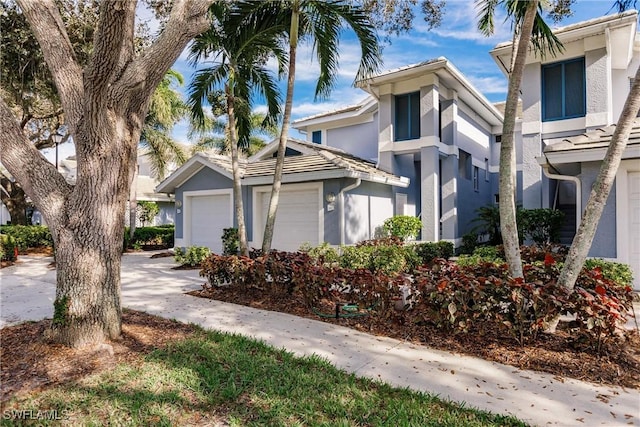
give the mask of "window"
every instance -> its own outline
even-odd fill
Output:
[[[413,139],[418,139],[420,136],[420,113],[419,92],[414,92],[408,94],[395,96],[395,141],[399,141]]]
[[[476,192],[480,191],[479,190],[479,167],[477,166],[473,166],[473,187]]]
[[[471,172],[472,159],[470,154],[462,150],[459,150],[459,155],[458,172],[459,178],[464,179],[470,180],[472,171]]]
[[[486,157],[484,161],[485,167],[485,181],[487,181],[487,183],[490,179],[489,162],[489,161]]]
[[[312,134],[312,142],[317,144],[321,144],[322,142],[322,133],[319,129],[318,131],[313,131]]]
[[[543,121],[548,121],[579,117],[585,116],[586,110],[586,95],[585,72],[585,63],[584,58],[573,59],[573,60],[544,65],[542,67],[542,115]]]

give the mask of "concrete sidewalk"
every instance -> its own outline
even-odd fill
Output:
[[[493,412],[513,415],[534,425],[585,426],[640,425],[640,390],[629,390],[618,387],[598,386],[593,384],[515,368],[475,358],[426,348],[389,338],[373,336],[347,328],[307,319],[184,295],[185,291],[199,289],[203,281],[196,270],[172,270],[172,258],[149,259],[149,253],[124,255],[122,271],[122,299],[125,307],[222,331],[255,337],[279,348],[285,348],[299,355],[318,354],[344,370],[397,385],[436,394],[441,397]],[[26,320],[37,320],[52,316],[52,306],[55,293],[55,271],[46,267],[51,258],[21,257],[22,264],[0,270],[0,327]]]

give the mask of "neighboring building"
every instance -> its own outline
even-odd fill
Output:
[[[558,207],[570,216],[574,234],[598,173],[615,125],[621,113],[633,79],[640,64],[640,42],[637,31],[638,11],[632,11],[595,19],[558,29],[555,33],[565,47],[564,52],[554,57],[539,58],[531,54],[527,59],[522,88],[522,118],[520,128],[521,152],[518,163],[522,172],[519,187],[524,207]],[[624,155],[590,252],[590,256],[610,259],[630,264],[634,270],[636,288],[640,288],[640,148],[638,137],[640,122],[637,123]],[[490,53],[500,68],[510,63],[511,43],[504,43],[495,47]]]
[[[421,239],[430,241],[447,240],[459,245],[464,234],[472,231],[476,208],[493,203],[496,184],[491,172],[497,170],[497,157],[492,149],[495,144],[495,134],[500,132],[503,116],[445,57],[393,70],[358,83],[370,96],[358,105],[330,113],[310,117],[293,122],[292,126],[307,135],[309,141],[315,141],[324,146],[338,147],[376,162],[381,169],[410,178],[410,185],[406,188],[393,188],[394,213],[421,217],[423,225]]]
[[[288,145],[279,204],[272,247],[282,250],[296,250],[305,242],[315,246],[324,241],[334,245],[351,244],[373,237],[385,219],[393,216],[393,189],[406,187],[409,180],[376,168],[375,164],[337,149],[290,139]],[[157,187],[155,191],[175,194],[176,206],[176,231],[175,240],[177,246],[207,246],[217,253],[222,251],[221,237],[224,229],[235,226],[232,193],[232,171],[229,157],[198,153],[178,169]],[[251,246],[260,248],[269,201],[278,144],[275,140],[255,155],[241,162],[244,206],[248,237]]]

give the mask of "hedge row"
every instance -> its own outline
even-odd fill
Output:
[[[412,274],[388,273],[384,269],[346,268],[303,253],[273,252],[265,256],[254,252],[252,257],[210,255],[202,264],[201,275],[207,277],[210,286],[230,285],[249,288],[256,287],[272,292],[275,298],[282,298],[283,294],[301,293],[309,308],[314,308],[322,302],[349,303],[368,308],[373,316],[394,316],[397,301],[406,297],[405,314],[414,324],[428,323],[455,333],[459,332],[502,333],[510,334],[520,342],[535,340],[550,320],[567,311],[575,313],[576,317],[569,332],[577,337],[586,337],[595,348],[599,348],[604,341],[614,339],[620,332],[620,326],[626,322],[632,302],[632,288],[605,278],[600,266],[592,270],[583,269],[573,293],[556,285],[555,281],[559,273],[559,265],[550,253],[540,261],[525,264],[525,280],[515,280],[509,277],[506,265],[487,262],[464,265],[438,258],[427,264],[415,268]],[[528,254],[534,258],[539,255],[536,251]]]
[[[53,247],[53,239],[47,226],[39,226],[3,225],[0,228],[0,233],[14,238],[16,244],[21,252],[30,248]]]
[[[146,247],[152,247],[155,249],[166,249],[174,247],[174,225],[161,225],[163,226],[139,227],[135,229],[133,238],[129,239],[129,228],[125,226],[124,245],[125,248],[131,248],[140,249]]]

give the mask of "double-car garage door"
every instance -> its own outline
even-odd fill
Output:
[[[316,246],[319,243],[322,232],[322,184],[311,185],[284,185],[281,190],[272,247],[279,250],[296,251],[304,241]],[[185,235],[187,245],[206,246],[216,253],[222,253],[222,242],[221,238],[224,228],[233,227],[232,193],[219,191],[212,194],[194,193],[185,195]],[[270,187],[262,187],[253,190],[253,245],[258,248],[261,244],[270,196]]]

